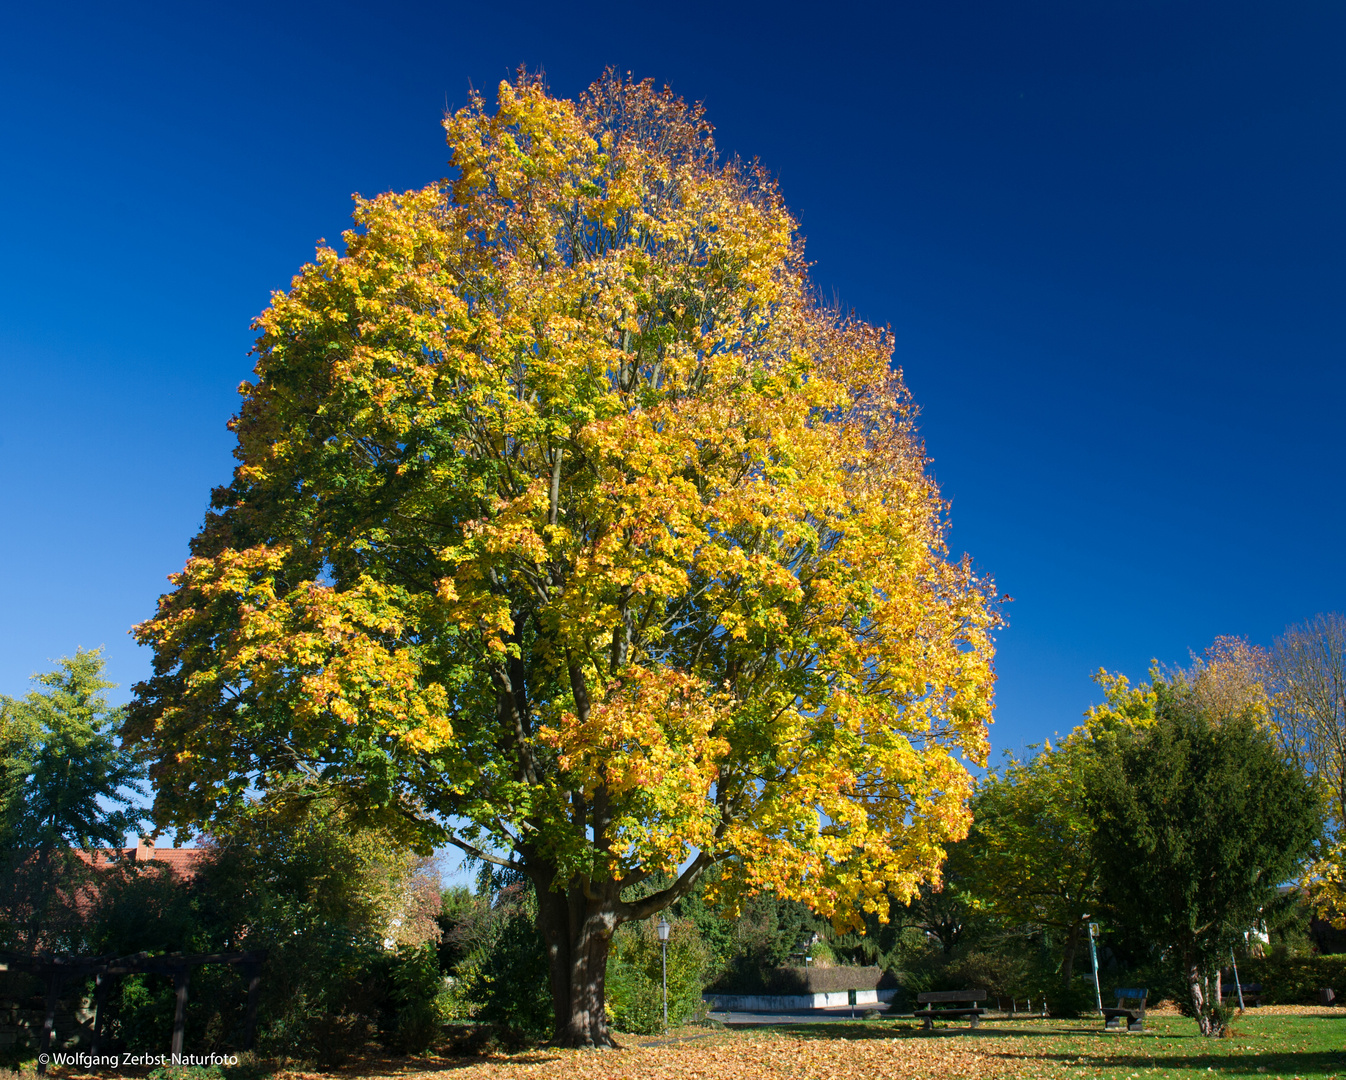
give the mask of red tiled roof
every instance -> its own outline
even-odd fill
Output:
[[[99,849],[92,852],[81,851],[77,853],[82,860],[99,869],[112,865],[115,861],[126,860],[139,863],[153,861],[167,864],[175,875],[187,880],[195,875],[197,866],[206,854],[205,849],[160,847],[142,837],[136,847],[120,849]]]

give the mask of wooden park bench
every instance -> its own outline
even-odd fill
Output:
[[[963,990],[921,993],[917,995],[917,1003],[924,1006],[941,1005],[945,1007],[919,1009],[913,1015],[924,1020],[924,1030],[932,1029],[934,1019],[954,1019],[969,1018],[971,1028],[978,1028],[980,1016],[986,1011],[975,1003],[985,1000],[987,996],[985,990]]]
[[[1112,1008],[1103,1008],[1102,1013],[1105,1020],[1105,1029],[1119,1028],[1124,1020],[1128,1031],[1144,1031],[1145,1008],[1149,990],[1141,988],[1120,988],[1115,990],[1116,1006]],[[1136,1003],[1132,1006],[1126,1005],[1128,1001]]]

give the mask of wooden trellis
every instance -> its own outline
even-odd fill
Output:
[[[244,1030],[243,1048],[248,1051],[253,1046],[261,968],[266,956],[266,950],[238,953],[149,955],[141,953],[120,957],[84,957],[47,954],[29,955],[0,951],[0,971],[21,971],[46,980],[46,1009],[39,1051],[45,1055],[50,1049],[61,988],[70,979],[94,977],[95,983],[95,1012],[92,1053],[99,1053],[104,1033],[105,1007],[113,981],[128,975],[150,973],[172,976],[175,994],[175,1014],[170,1054],[182,1056],[185,1030],[185,1014],[191,973],[195,967],[205,964],[221,964],[239,966],[247,980],[248,991]],[[39,1058],[38,1072],[45,1073],[45,1066]]]

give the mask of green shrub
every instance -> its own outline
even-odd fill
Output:
[[[170,1065],[155,1068],[146,1074],[146,1080],[227,1080],[227,1074],[223,1066],[178,1066]]]
[[[375,1022],[367,1015],[346,1010],[334,1010],[325,1002],[311,999],[302,990],[271,1016],[270,1021],[258,1034],[258,1050],[263,1056],[314,1063],[324,1068],[339,1067],[350,1057],[359,1052],[379,1034]]]
[[[544,944],[536,925],[536,901],[531,884],[516,881],[501,891],[487,914],[471,926],[469,952],[456,969],[452,997],[467,1007],[461,1010],[480,1022],[494,1025],[509,1038],[538,1039],[550,1036],[554,1023],[550,987],[550,974]]]
[[[808,953],[812,958],[812,962],[821,968],[825,968],[837,964],[840,960],[827,940],[822,938],[808,947]]]
[[[113,1037],[117,1044],[136,1052],[163,1052],[170,1045],[175,1007],[175,997],[171,980],[162,976],[140,974],[126,977],[120,984],[114,1003]]]
[[[1097,998],[1091,975],[1086,975],[1072,979],[1069,990],[1065,989],[1058,979],[1054,992],[1049,992],[1045,995],[1050,1015],[1055,1018],[1077,1018],[1088,1015],[1096,1015]]]
[[[642,1035],[663,1032],[663,952],[652,919],[624,925],[615,932],[608,963],[606,982],[607,1006],[614,1028]],[[691,920],[673,920],[667,947],[668,1020],[673,1027],[699,1017],[703,1009],[701,996],[710,959],[709,951]]]
[[[439,999],[443,988],[435,946],[430,943],[417,948],[402,950],[393,964],[391,981],[393,985],[392,1002],[393,1006],[392,1045],[404,1053],[419,1054],[428,1049],[439,1034],[444,1020]]]
[[[1030,981],[1030,965],[1022,951],[975,949],[953,956],[945,970],[941,981],[949,985],[940,988],[953,990],[980,988],[986,990],[990,998],[1024,996]]]

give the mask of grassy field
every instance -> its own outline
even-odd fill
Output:
[[[1174,1015],[1150,1017],[1145,1033],[1103,1032],[1099,1020],[988,1020],[974,1033],[964,1024],[949,1024],[927,1033],[910,1021],[863,1021],[763,1029],[725,1030],[686,1029],[667,1039],[626,1038],[623,1050],[595,1053],[543,1049],[511,1055],[369,1059],[336,1071],[342,1077],[453,1078],[457,1080],[509,1080],[526,1077],[560,1080],[694,1080],[724,1080],[761,1077],[784,1080],[875,1080],[888,1077],[927,1080],[1008,1080],[1012,1078],[1099,1078],[1105,1080],[1160,1078],[1278,1080],[1346,1080],[1346,1010],[1264,1009],[1234,1019],[1231,1039],[1201,1040],[1190,1020]],[[302,1080],[320,1075],[296,1070],[279,1073],[281,1080]]]

